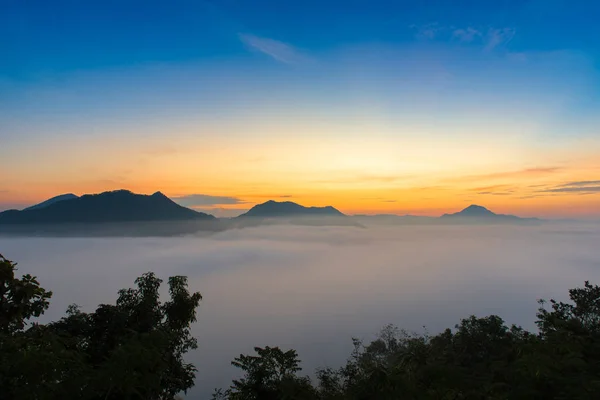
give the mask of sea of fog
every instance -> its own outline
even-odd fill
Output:
[[[193,332],[199,341],[199,349],[187,357],[198,367],[196,386],[186,397],[193,399],[206,399],[215,387],[226,387],[237,373],[229,362],[241,353],[250,353],[253,347],[266,345],[297,349],[303,362],[304,372],[309,375],[316,367],[340,366],[352,350],[351,337],[370,339],[386,324],[393,323],[402,328],[420,332],[424,326],[432,333],[451,327],[464,316],[498,314],[508,321],[533,330],[538,298],[566,299],[570,288],[582,285],[585,280],[600,284],[600,225],[545,225],[541,226],[392,226],[367,228],[275,226],[226,231],[210,237],[160,238],[0,238],[0,253],[19,263],[19,272],[37,275],[43,287],[54,291],[51,307],[41,321],[58,319],[70,303],[78,303],[86,311],[93,311],[97,304],[114,302],[118,289],[132,286],[135,277],[152,270],[162,278],[172,275],[188,275],[192,291],[201,291],[203,298]]]

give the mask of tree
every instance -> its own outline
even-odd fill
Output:
[[[33,317],[39,317],[48,307],[52,292],[46,290],[41,288],[36,278],[28,274],[25,275],[20,279],[15,278],[16,264],[6,258],[0,254],[0,333],[9,334],[23,329],[27,320]]]
[[[189,294],[186,278],[179,276],[168,278],[170,300],[164,303],[159,301],[159,289],[162,281],[150,272],[135,280],[137,288],[120,290],[116,305],[102,304],[92,313],[84,313],[76,306],[70,306],[65,317],[56,322],[44,325],[36,324],[24,330],[24,319],[42,314],[48,306],[49,293],[40,288],[35,278],[26,275],[20,280],[14,278],[14,265],[2,258],[3,295],[0,299],[2,305],[3,327],[0,338],[0,400],[33,399],[148,399],[152,400],[174,399],[176,394],[193,387],[196,368],[182,359],[186,352],[197,347],[196,339],[191,336],[190,326],[196,319],[196,310],[201,299],[200,293]]]
[[[225,398],[233,400],[249,400],[314,399],[317,392],[311,387],[310,380],[306,377],[298,377],[297,373],[302,370],[299,366],[300,362],[296,350],[283,351],[277,347],[268,347],[264,348],[255,347],[256,356],[250,355],[241,355],[233,361],[232,365],[244,371],[244,377],[238,380],[234,380],[230,389],[224,392],[217,390],[213,398]]]
[[[407,333],[391,325],[384,328],[379,337],[367,346],[354,338],[354,350],[345,365],[337,369],[328,368],[317,371],[317,382],[314,386],[307,380],[298,380],[295,374],[297,355],[293,352],[271,354],[269,349],[256,349],[258,356],[239,356],[233,363],[247,372],[243,380],[234,381],[232,390],[220,393],[223,399],[256,399],[283,398],[281,371],[273,367],[284,354],[288,354],[287,382],[302,387],[311,399],[338,400],[400,399],[405,400],[482,400],[529,399],[540,400],[594,399],[600,391],[600,287],[586,283],[584,287],[569,290],[571,304],[550,300],[551,311],[541,307],[537,315],[539,332],[533,333],[516,326],[507,326],[501,318],[493,315],[481,318],[473,316],[462,320],[452,329],[447,329],[434,336]],[[256,395],[259,388],[266,391]],[[288,393],[296,393],[287,386]]]

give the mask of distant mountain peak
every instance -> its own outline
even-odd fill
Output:
[[[153,192],[152,197],[159,198],[164,198],[168,199],[169,198],[160,191],[158,191],[154,193]]]
[[[462,215],[483,216],[485,216],[498,215],[483,206],[472,204],[464,209],[457,214]]]
[[[458,212],[450,214],[445,214],[441,217],[498,217],[502,215],[497,214],[482,206],[474,204],[469,205],[469,206]]]
[[[452,220],[473,223],[482,222],[527,223],[532,223],[540,220],[529,218],[521,218],[513,215],[497,214],[482,206],[473,204],[460,211],[452,214],[445,214],[440,218],[447,220]]]
[[[253,207],[247,212],[239,217],[259,217],[263,218],[278,217],[314,216],[343,216],[343,213],[331,206],[319,207],[306,207],[290,201],[284,201],[280,202],[273,200],[269,200],[264,203],[259,204]]]

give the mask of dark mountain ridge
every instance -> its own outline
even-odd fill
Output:
[[[264,218],[293,217],[304,217],[308,216],[313,217],[318,216],[341,217],[345,216],[343,213],[331,206],[319,207],[305,207],[296,203],[288,201],[280,202],[270,200],[264,203],[260,204],[253,207],[247,212],[237,217],[238,218],[245,218],[249,217]]]
[[[60,201],[75,199],[80,197],[74,194],[70,193],[68,194],[64,194],[56,196],[47,200],[43,202],[29,207],[24,209],[24,211],[27,210],[32,210],[44,208],[52,204],[56,203]]]
[[[523,218],[513,215],[497,214],[481,206],[473,204],[462,210],[456,213],[450,214],[445,214],[440,217],[440,219],[447,221],[482,222],[513,222],[517,223],[522,222],[539,222],[540,220],[536,218]]]
[[[40,208],[26,209],[22,211],[12,210],[0,213],[0,224],[51,224],[126,222],[150,221],[211,220],[216,218],[211,215],[198,212],[178,205],[159,191],[151,195],[145,195],[135,194],[126,190],[118,190],[96,194],[90,194],[74,198],[52,202]]]

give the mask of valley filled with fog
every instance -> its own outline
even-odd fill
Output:
[[[86,311],[93,311],[99,303],[114,303],[119,289],[133,286],[135,277],[151,270],[164,279],[173,275],[188,275],[190,289],[204,295],[192,333],[198,338],[199,348],[187,356],[198,368],[196,383],[187,398],[206,398],[215,387],[226,387],[237,372],[229,362],[241,353],[251,353],[254,346],[277,346],[297,349],[302,360],[305,374],[312,374],[315,367],[340,366],[352,349],[351,337],[370,339],[386,324],[393,323],[402,328],[422,332],[424,326],[434,334],[470,315],[498,314],[507,321],[533,330],[538,298],[566,300],[570,288],[583,285],[585,280],[600,284],[600,225],[549,224],[536,226],[371,226],[367,227],[267,226],[226,231],[203,237],[135,238],[18,238],[0,237],[0,253],[19,264],[19,273],[36,274],[42,286],[54,292],[50,308],[41,321],[60,319],[69,304],[77,303]]]

